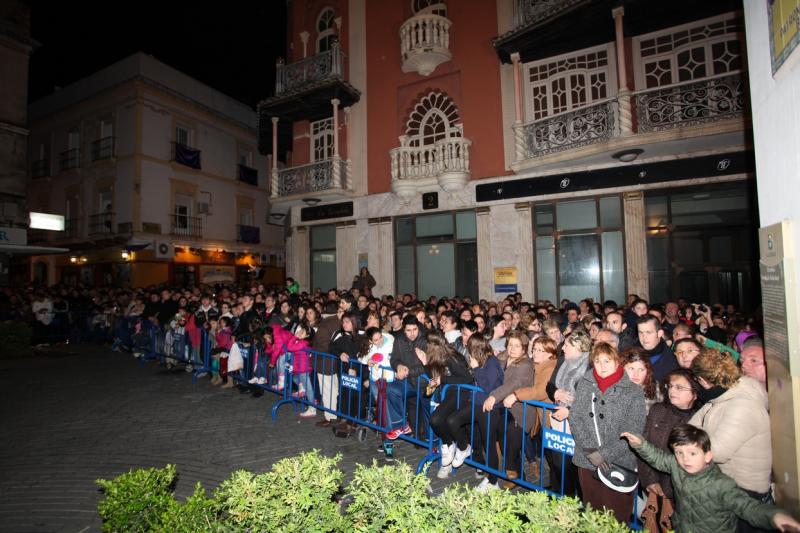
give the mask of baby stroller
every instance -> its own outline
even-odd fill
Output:
[[[387,388],[387,383],[383,378],[375,381],[377,389],[377,399],[372,411],[372,422],[377,426],[385,429],[388,425]],[[385,432],[377,429],[376,434],[384,453],[387,458],[393,458],[393,441],[386,439]],[[362,426],[358,428],[357,433],[358,440],[363,443],[367,441],[367,436],[370,428]]]

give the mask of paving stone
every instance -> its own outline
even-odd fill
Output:
[[[328,455],[343,454],[340,466],[350,480],[356,464],[370,464],[374,459],[384,463],[386,457],[376,450],[377,439],[371,432],[364,444],[355,438],[339,439],[330,431],[313,427],[317,419],[301,420],[289,405],[279,408],[277,421],[271,420],[271,410],[278,398],[269,392],[256,399],[235,389],[222,390],[211,385],[207,376],[192,384],[190,375],[182,371],[168,371],[152,362],[142,365],[129,355],[113,352],[99,346],[70,347],[75,355],[61,357],[46,355],[0,361],[0,388],[3,392],[0,415],[3,425],[0,444],[0,532],[100,531],[102,525],[95,509],[102,495],[93,480],[112,478],[133,468],[162,467],[169,462],[177,465],[176,495],[183,499],[191,494],[197,480],[210,492],[238,468],[261,473],[282,458],[315,448]],[[416,466],[427,451],[401,441],[395,447],[395,457]],[[461,468],[453,478],[439,481],[431,473],[433,491],[438,492],[452,481],[476,484],[471,468]]]

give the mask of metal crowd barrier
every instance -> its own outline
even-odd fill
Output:
[[[300,404],[333,414],[339,418],[384,434],[392,430],[383,406],[388,410],[388,397],[383,397],[381,389],[388,395],[388,391],[379,383],[370,381],[370,367],[354,358],[346,363],[334,355],[312,350],[302,350],[310,359],[309,364],[312,385],[320,391],[320,403],[308,391],[304,396],[299,393],[299,380],[295,381],[294,365],[299,353],[286,352],[286,397],[272,407],[272,418],[276,421],[279,408],[287,404]],[[434,453],[435,436],[428,422],[429,414],[428,406],[431,398],[426,398],[423,392],[430,380],[426,375],[421,375],[410,397],[408,381],[403,379],[404,412],[406,421],[412,428],[412,433],[400,435],[400,439],[428,449],[428,456]],[[411,398],[415,400],[413,417],[409,417],[408,403]],[[392,451],[392,441],[384,440],[386,453],[390,455]],[[331,382],[329,387],[321,387],[321,381],[327,379]],[[372,382],[378,391],[377,397],[373,397]]]

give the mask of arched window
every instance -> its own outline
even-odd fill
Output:
[[[444,94],[437,92],[431,92],[420,100],[411,113],[406,124],[407,145],[417,147],[431,145],[443,139],[462,136],[462,130],[458,110],[450,98]]]
[[[447,13],[446,3],[442,0],[411,0],[411,5],[412,11],[415,15],[428,14],[435,14],[441,16],[446,17]]]
[[[333,43],[336,38],[335,29],[334,12],[332,8],[325,8],[320,14],[317,20],[316,28],[317,32],[317,53],[325,52],[331,49]]]

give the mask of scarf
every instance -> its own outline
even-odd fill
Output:
[[[717,385],[710,388],[711,389],[706,389],[702,386],[698,387],[696,391],[699,399],[704,403],[707,403],[715,399],[725,393],[728,389]]]
[[[650,350],[644,350],[646,354],[649,358],[651,365],[655,365],[662,355],[666,348],[665,342],[662,338],[659,343],[654,349]]]
[[[611,374],[605,377],[601,377],[593,367],[592,371],[593,375],[601,392],[605,393],[607,389],[617,383],[622,377],[624,373],[624,369],[622,365],[618,365],[617,369]]]
[[[588,365],[588,358],[589,354],[586,353],[575,359],[569,359],[565,358],[556,376],[555,383],[557,389],[561,389],[574,393],[577,382],[584,373]]]

